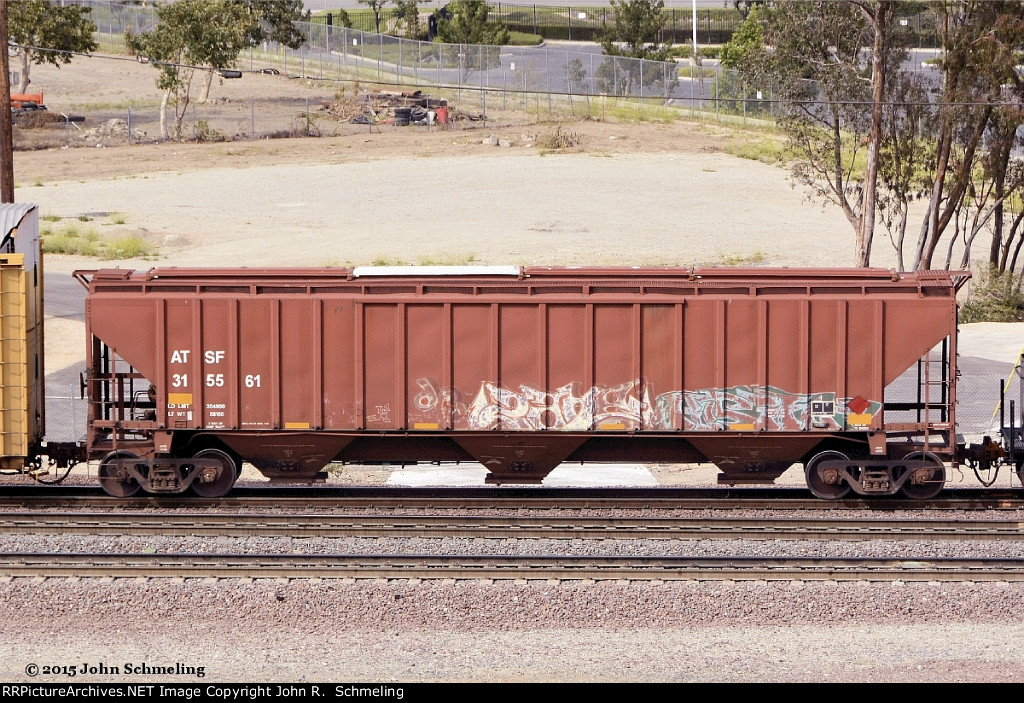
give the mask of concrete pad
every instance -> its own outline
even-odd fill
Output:
[[[451,467],[435,466],[425,467],[411,466],[394,470],[389,477],[386,486],[412,487],[445,486],[457,487],[466,486],[482,486],[488,470],[482,467],[455,466]]]
[[[646,466],[635,464],[623,464],[592,463],[583,465],[560,465],[545,478],[543,485],[547,487],[654,487],[661,485]]]
[[[1024,351],[1024,323],[998,323],[984,322],[980,323],[963,324],[959,325],[958,346],[961,355],[987,359],[1015,365]]]
[[[591,463],[583,465],[576,464],[559,466],[544,479],[542,486],[547,487],[656,487],[660,484],[647,467],[637,464],[617,464]],[[396,469],[388,478],[387,485],[407,487],[448,486],[484,486],[487,469],[463,466],[447,467],[431,466]]]

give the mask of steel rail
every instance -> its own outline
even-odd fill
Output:
[[[924,502],[895,497],[868,499],[857,497],[831,502],[813,498],[803,489],[622,489],[437,489],[339,488],[305,489],[283,488],[237,489],[223,498],[201,498],[194,496],[142,496],[125,499],[107,496],[94,487],[30,488],[23,491],[8,490],[0,499],[0,508],[72,508],[76,509],[213,508],[237,509],[262,508],[325,510],[375,507],[384,509],[425,508],[472,510],[507,509],[705,509],[820,510],[838,512],[852,510],[1018,510],[1024,508],[1024,490],[965,490],[949,491],[938,498]]]
[[[1024,581],[1024,559],[943,559],[903,560],[860,558],[801,558],[715,557],[622,557],[608,556],[510,557],[451,555],[345,555],[125,554],[25,554],[0,554],[0,576],[9,577],[164,578],[262,578],[380,579],[591,580],[667,581],[689,580],[704,581],[870,581],[941,582]]]
[[[302,537],[432,537],[554,539],[820,539],[852,541],[891,538],[931,540],[1024,540],[1024,522],[1018,520],[964,519],[885,519],[842,517],[814,518],[640,517],[540,516],[502,515],[404,515],[172,512],[118,512],[0,512],[0,531],[10,534],[53,534]]]

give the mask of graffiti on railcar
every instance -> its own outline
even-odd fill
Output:
[[[752,385],[741,385],[723,389],[703,389],[691,391],[670,391],[657,395],[649,419],[645,418],[645,427],[661,429],[709,430],[730,429],[768,430],[773,431],[814,429],[837,430],[847,425],[870,425],[872,419],[881,409],[881,403],[860,398],[839,398],[832,392],[796,393],[772,386]]]
[[[516,391],[491,383],[483,383],[478,393],[468,408],[468,424],[471,429],[501,429],[524,430],[550,429],[586,431],[595,428],[612,425],[617,429],[636,429],[645,408],[651,404],[639,382],[631,382],[616,386],[603,388],[595,386],[582,393],[576,392],[573,384],[567,384],[551,392],[523,385]]]
[[[844,398],[833,392],[795,393],[772,386],[743,385],[722,389],[673,390],[654,395],[648,383],[636,381],[608,387],[596,386],[581,392],[571,382],[549,392],[526,384],[515,390],[490,382],[483,382],[471,401],[467,402],[457,388],[443,388],[432,379],[420,378],[416,382],[420,389],[413,399],[409,420],[416,422],[430,421],[444,425],[446,419],[451,419],[453,428],[470,430],[538,430],[585,431],[605,429],[626,430],[761,430],[776,431],[809,429],[831,431],[853,426],[868,426],[882,407],[881,403],[860,397]]]

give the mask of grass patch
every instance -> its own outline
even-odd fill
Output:
[[[42,248],[43,253],[74,255],[110,259],[148,258],[154,254],[154,247],[142,237],[134,234],[107,238],[102,238],[94,227],[83,228],[74,223],[69,223],[58,229],[47,227],[41,228]]]
[[[370,265],[375,266],[409,266],[413,265],[422,266],[461,266],[472,265],[478,261],[476,255],[472,253],[460,255],[442,255],[438,256],[430,255],[424,255],[419,257],[415,263],[400,259],[382,256],[375,258]]]
[[[121,225],[126,224],[127,220],[127,215],[123,213],[113,212],[108,215],[108,220],[106,224],[115,225]]]
[[[423,256],[418,259],[418,265],[425,266],[461,266],[472,265],[478,261],[476,255],[472,253],[461,255],[447,255],[435,256],[429,255]]]
[[[767,259],[767,255],[758,249],[752,252],[736,254],[727,254],[719,253],[719,259],[712,265],[729,267],[752,266],[761,264]]]
[[[40,219],[44,222],[56,222],[62,220],[61,216],[55,215],[42,215]]]
[[[130,234],[111,238],[106,240],[104,258],[111,259],[124,259],[147,258],[153,255],[153,247],[139,235]]]
[[[676,109],[663,106],[660,100],[657,104],[638,99],[626,101],[617,101],[612,104],[602,105],[598,108],[602,119],[626,123],[651,122],[670,124],[676,122],[680,116],[680,112]]]
[[[544,40],[540,35],[516,31],[509,31],[509,45],[522,46],[536,46],[541,44]]]
[[[730,140],[724,147],[724,151],[730,155],[771,165],[778,165],[786,162],[788,155],[785,147],[779,139],[768,137],[755,137],[749,134],[746,139]]]
[[[41,231],[43,253],[65,254],[95,257],[99,256],[102,248],[99,235],[93,228],[83,229],[72,223],[68,223],[57,232],[48,227],[43,227]]]

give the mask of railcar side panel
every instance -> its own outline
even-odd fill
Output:
[[[237,349],[238,353],[238,378],[232,380],[237,391],[237,409],[238,421],[234,426],[244,430],[266,430],[277,427],[276,405],[274,401],[277,376],[276,368],[277,356],[275,352],[277,342],[272,333],[276,320],[277,305],[274,299],[243,298],[238,301]],[[230,413],[235,414],[235,408],[229,408]]]
[[[450,359],[450,334],[446,335],[446,308],[442,304],[407,305],[406,338],[407,359],[404,379],[407,402],[408,428],[417,431],[433,431],[448,429],[451,425],[450,404],[443,401],[436,389],[450,387],[450,374],[445,372],[446,359]]]
[[[894,274],[876,271],[579,270],[522,270],[517,277],[483,276],[354,278],[351,271],[157,271],[142,275],[99,271],[91,281],[89,333],[139,388],[152,381],[155,413],[133,433],[178,433],[173,450],[188,453],[214,438],[274,476],[309,477],[330,460],[478,459],[500,475],[537,479],[564,459],[713,460],[728,476],[771,478],[818,446],[841,441],[857,452],[885,452],[888,436],[934,432],[926,447],[949,450],[953,406],[942,424],[885,426],[885,386],[943,341],[956,335],[955,285],[949,274]],[[107,418],[95,447],[109,449],[126,429]],[[91,361],[94,385],[110,381],[98,359]],[[123,421],[142,416],[129,409],[117,417]]]
[[[449,356],[451,360],[451,387],[441,387],[434,390],[437,395],[447,398],[451,406],[452,426],[455,431],[467,431],[475,429],[493,429],[497,422],[497,417],[472,417],[469,409],[475,404],[482,407],[486,405],[487,384],[498,377],[498,357],[496,351],[497,324],[496,305],[482,304],[452,303],[451,308],[451,346]]]
[[[323,401],[322,414],[324,427],[333,429],[352,428],[356,427],[357,406],[357,380],[356,376],[357,362],[355,324],[356,307],[350,297],[332,296],[325,299],[322,310]]]
[[[276,405],[281,409],[279,425],[285,429],[307,430],[319,426],[322,415],[322,391],[320,371],[323,357],[322,344],[322,320],[318,314],[321,300],[303,295],[296,295],[279,299],[279,333],[270,335],[277,345],[276,351],[280,360],[278,375],[272,386],[278,393]]]

